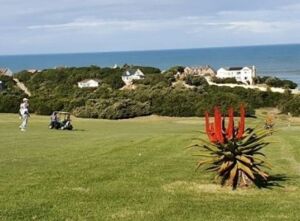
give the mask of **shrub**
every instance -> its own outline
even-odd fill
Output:
[[[151,114],[150,109],[150,104],[146,103],[137,102],[129,99],[118,100],[110,99],[102,99],[98,100],[91,100],[87,102],[85,106],[74,108],[73,114],[78,117],[87,118],[92,118],[115,119],[122,119],[131,118],[139,116],[143,116]]]
[[[203,77],[202,76],[198,76],[188,75],[185,79],[185,83],[189,85],[198,86],[204,86],[202,87],[208,86],[207,80]]]
[[[99,115],[100,118],[109,119],[124,119],[131,118],[139,116],[145,116],[150,114],[150,107],[148,103],[142,103],[133,101],[129,99],[125,99],[127,100],[121,100],[116,102],[112,105],[111,105],[102,111]]]
[[[45,99],[37,97],[34,97],[30,99],[30,102],[32,111],[36,113],[36,114],[45,115],[49,115],[54,111],[63,111],[65,106],[66,105],[68,104],[68,100],[60,99]]]
[[[22,99],[22,97],[14,95],[6,95],[0,94],[0,112],[5,113],[18,113],[19,109],[19,106]]]
[[[294,116],[300,116],[300,95],[296,95],[298,96],[295,96],[291,99],[282,103],[282,106],[281,104],[280,108],[283,113],[290,113]]]
[[[218,84],[243,84],[243,83],[238,81],[234,78],[220,78],[214,77],[213,76],[212,81]]]
[[[264,83],[271,87],[277,87],[284,88],[293,89],[297,88],[297,84],[295,82],[288,80],[282,80],[278,78],[274,77],[268,77],[264,76],[266,77],[257,77],[255,81],[258,83]]]
[[[157,84],[162,84],[166,87],[169,87],[167,86],[171,85],[167,78],[166,78],[164,74],[149,74],[151,75],[146,75],[144,79],[140,80],[134,80],[133,83],[136,84],[141,84],[153,86]]]

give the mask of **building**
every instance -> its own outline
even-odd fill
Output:
[[[3,89],[4,91],[4,85],[2,81],[0,81],[0,93]]]
[[[188,67],[184,68],[184,70],[181,74],[179,71],[176,75],[176,77],[183,79],[184,78],[191,75],[194,76],[208,76],[212,77],[216,76],[216,72],[211,66],[207,65],[206,66]]]
[[[42,72],[40,71],[42,70],[34,69],[29,69],[26,71],[33,74],[38,73]]]
[[[221,68],[217,71],[217,75],[216,77],[224,79],[225,78],[235,78],[237,82],[242,82],[249,85],[249,84],[252,85],[254,84],[254,79],[256,76],[256,70],[255,66],[250,67],[237,67]]]
[[[100,81],[96,79],[88,79],[78,82],[78,87],[81,88],[96,88],[100,85],[99,84]]]
[[[13,74],[13,73],[10,69],[6,68],[0,68],[0,76],[3,75],[8,76],[12,76]]]
[[[144,73],[139,69],[135,70],[129,70],[125,71],[123,75],[122,74],[122,79],[125,84],[127,85],[131,85],[133,82],[133,80],[139,80],[144,78]]]

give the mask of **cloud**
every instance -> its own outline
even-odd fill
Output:
[[[296,0],[264,0],[254,0],[250,2],[246,0],[220,0],[216,2],[209,0],[153,0],[149,1],[133,0],[88,0],[84,1],[66,0],[58,0],[46,1],[40,4],[40,0],[29,0],[25,1],[15,0],[1,0],[0,24],[1,36],[0,53],[29,53],[35,49],[35,53],[46,53],[50,50],[54,52],[108,50],[118,50],[122,49],[129,50],[152,49],[163,48],[221,46],[272,43],[300,42],[300,17],[299,11],[300,5]]]
[[[170,29],[178,27],[182,27],[186,26],[187,27],[195,25],[200,25],[202,17],[180,17],[175,19],[151,19],[153,20],[147,19],[127,20],[105,19],[77,19],[73,21],[64,23],[56,24],[49,24],[31,25],[26,27],[27,29],[32,30],[41,30],[39,29],[45,30],[54,31],[61,30],[59,31],[72,30],[78,30],[94,28],[101,28],[109,30],[142,31],[149,31],[165,29]]]
[[[261,34],[265,33],[269,33],[282,32],[295,27],[299,27],[300,26],[300,22],[299,21],[293,22],[267,22],[269,21],[252,20],[248,21],[244,20],[246,21],[239,21],[219,22],[215,22],[207,23],[208,26],[216,26],[222,29],[230,31],[248,33],[261,33]]]
[[[50,24],[32,25],[27,27],[27,29],[32,30],[37,30],[41,29],[45,30],[54,31],[78,30],[94,28],[100,28],[109,30],[142,31],[150,31],[166,29],[181,28],[183,31],[188,29],[192,32],[199,29],[203,30],[208,27],[216,29],[238,32],[243,32],[264,33],[268,33],[288,30],[288,29],[296,26],[298,27],[300,23],[299,21],[281,22],[277,21],[247,20],[236,20],[220,21],[216,18],[202,17],[192,16],[194,17],[180,17],[176,19],[167,19],[145,20],[116,20],[82,19],[78,19],[74,21],[65,23],[57,24]]]

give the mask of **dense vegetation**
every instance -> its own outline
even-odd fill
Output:
[[[191,76],[184,79],[185,83],[194,87],[188,89],[182,84],[173,84],[176,80],[174,76],[181,67],[174,67],[161,74],[159,69],[150,67],[130,66],[127,65],[123,67],[114,69],[108,68],[102,68],[95,66],[76,68],[72,67],[70,68],[48,69],[44,70],[40,73],[30,73],[23,70],[15,76],[28,87],[32,94],[30,101],[31,106],[31,111],[39,114],[48,115],[55,110],[59,110],[70,111],[80,117],[114,119],[128,118],[153,114],[165,116],[203,116],[206,110],[212,110],[215,105],[219,105],[224,111],[227,106],[233,106],[243,103],[247,106],[247,115],[254,115],[254,109],[262,107],[280,107],[283,111],[298,114],[296,106],[285,101],[297,102],[297,99],[289,93],[284,94],[245,89],[238,87],[234,88],[224,87],[209,86],[204,78]],[[7,88],[0,95],[0,112],[17,112],[19,103],[24,94],[17,90],[11,78],[6,77]],[[145,73],[145,79],[133,82],[137,86],[135,90],[120,90],[124,85],[121,77],[125,70],[131,68],[139,68]],[[77,83],[82,80],[91,78],[100,80],[100,87],[92,89],[82,89],[78,88]]]
[[[260,76],[256,77],[255,82],[261,84],[265,84],[271,87],[277,87],[289,89],[293,89],[297,88],[297,84],[292,81],[288,80],[284,80],[274,77],[269,77],[267,76],[259,77]]]
[[[213,77],[212,80],[214,83],[223,84],[244,84],[241,82],[236,80],[236,78],[221,78]]]
[[[26,95],[15,85],[17,84],[13,81],[12,77],[2,75],[1,77],[0,75],[0,81],[2,81],[2,87],[0,91],[0,112],[14,113],[18,112],[19,106],[19,104],[20,100]]]

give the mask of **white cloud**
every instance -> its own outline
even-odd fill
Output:
[[[250,33],[268,33],[283,32],[290,29],[300,25],[300,22],[292,22],[294,23],[288,22],[273,22],[254,20],[250,20],[252,21],[235,21],[223,22],[207,23],[207,25],[220,27],[226,30],[237,32]]]
[[[48,50],[69,52],[75,50],[85,51],[102,50],[119,50],[121,46],[128,50],[134,50],[164,47],[172,48],[181,47],[197,47],[276,43],[299,42],[300,36],[300,4],[295,0],[280,0],[254,0],[250,3],[246,0],[220,0],[216,2],[209,0],[119,0],[88,0],[84,1],[70,0],[58,0],[46,1],[41,4],[39,0],[0,0],[1,4],[0,23],[1,36],[0,53],[23,53],[32,51],[34,47],[45,54]]]

